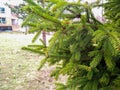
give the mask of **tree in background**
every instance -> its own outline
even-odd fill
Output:
[[[120,52],[120,34],[118,30],[119,26],[115,26],[118,28],[114,28],[114,22],[110,19],[108,18],[108,19],[104,24],[98,21],[94,16],[91,10],[95,7],[101,6],[97,2],[92,4],[85,3],[81,3],[81,0],[77,0],[74,2],[68,2],[65,0],[44,0],[44,6],[40,3],[35,2],[32,0],[25,0],[27,4],[24,8],[25,11],[29,14],[25,20],[23,24],[24,25],[29,25],[30,27],[29,33],[30,32],[31,33],[36,32],[37,33],[33,39],[34,43],[40,34],[44,29],[47,32],[54,32],[54,34],[50,42],[49,46],[45,46],[47,45],[41,40],[42,44],[40,45],[28,45],[28,47],[23,47],[23,49],[38,53],[41,55],[45,55],[45,57],[41,62],[39,69],[47,62],[51,65],[55,65],[56,66],[55,70],[51,73],[51,76],[53,76],[57,79],[58,79],[60,74],[68,76],[67,80],[65,84],[60,83],[56,83],[57,87],[56,86],[56,90],[111,90],[120,90]],[[106,15],[106,17],[110,17],[107,13],[110,13],[109,9],[109,2],[103,5],[107,6]]]
[[[6,7],[7,6],[11,9],[11,13],[16,15],[18,19],[23,21],[27,16],[27,12],[23,10],[22,11],[22,7],[26,6],[25,5],[25,3],[24,3],[17,5],[17,6],[6,3]],[[24,26],[25,28],[25,33],[29,32],[28,31],[28,26]]]
[[[27,14],[23,9],[22,11],[22,7],[26,5],[23,3],[24,4],[20,4],[17,6],[8,4],[7,2],[6,5],[10,8],[12,13],[17,15],[18,18],[24,20],[26,18]]]

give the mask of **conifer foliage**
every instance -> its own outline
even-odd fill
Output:
[[[120,0],[107,0],[107,2],[108,3],[104,4],[106,17],[107,18],[111,20],[113,21],[111,22],[115,22],[115,24],[120,26],[120,18],[119,20],[120,14],[120,8],[119,10],[120,6]]]
[[[59,83],[55,84],[57,85],[56,90],[120,90],[120,53],[119,54],[120,48],[120,35],[118,29],[114,28],[112,22],[107,22],[103,24],[97,20],[95,18],[91,10],[96,4],[91,5],[87,3],[82,4],[80,0],[73,2],[68,2],[65,0],[44,0],[41,2],[35,2],[32,0],[25,0],[27,4],[23,9],[28,13],[28,16],[24,22],[23,25],[27,25],[31,26],[29,32],[32,33],[36,32],[36,34],[34,38],[33,37],[33,42],[36,41],[42,30],[49,32],[54,32],[54,34],[50,42],[49,46],[48,46],[41,40],[39,40],[43,43],[39,45],[28,45],[28,47],[23,47],[23,49],[38,53],[45,56],[45,57],[41,62],[39,69],[41,69],[43,65],[47,62],[51,65],[56,65],[56,66],[55,70],[51,73],[51,76],[54,76],[57,80],[60,74],[68,76],[67,81],[65,84]],[[75,20],[75,18],[79,19],[80,20]]]

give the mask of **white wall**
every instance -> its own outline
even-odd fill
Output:
[[[0,13],[0,17],[6,18],[6,25],[11,25],[11,12],[10,8],[9,8],[2,3],[0,3],[0,7],[5,8],[5,13]]]

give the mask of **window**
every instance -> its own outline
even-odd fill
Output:
[[[0,22],[1,24],[5,24],[6,22],[6,18],[0,18]]]
[[[5,8],[0,7],[0,13],[5,13]]]
[[[12,30],[12,26],[0,26],[0,31]]]

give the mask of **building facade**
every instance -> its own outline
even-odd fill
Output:
[[[11,9],[3,3],[0,3],[0,31],[10,30],[13,31],[19,31],[20,30],[20,26],[19,25],[17,16],[11,12]]]

